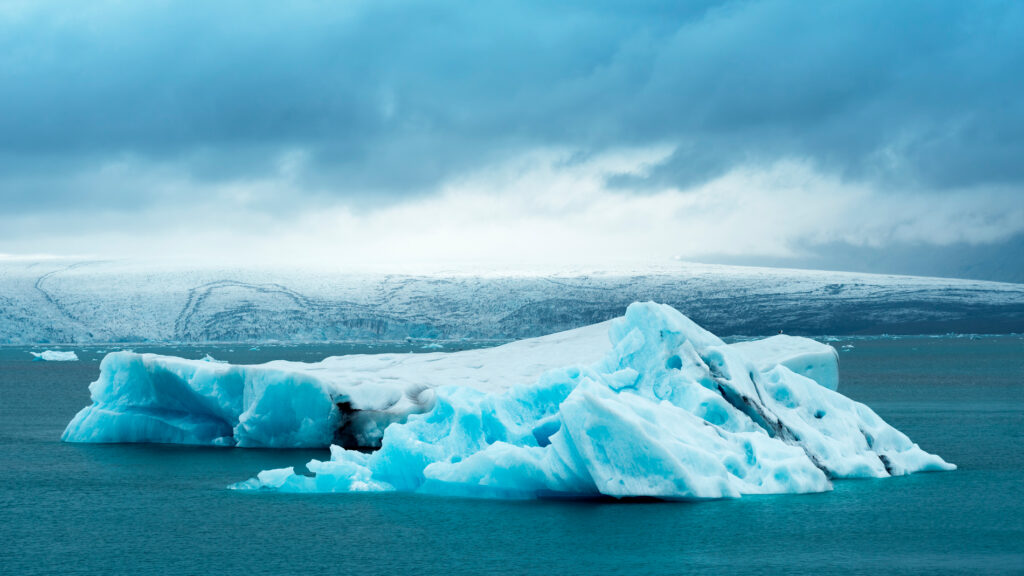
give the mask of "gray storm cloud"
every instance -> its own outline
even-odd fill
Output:
[[[508,181],[480,177],[540,150],[570,150],[556,165],[566,168],[627,150],[657,147],[669,151],[646,168],[602,175],[602,195],[643,198],[671,191],[698,196],[743,174],[772,174],[793,161],[830,186],[816,186],[820,214],[844,205],[861,228],[823,228],[822,219],[789,222],[790,230],[774,235],[764,256],[799,255],[820,246],[921,248],[990,245],[992,254],[1010,248],[1024,229],[1019,214],[1024,161],[1024,5],[1014,2],[589,2],[545,3],[363,2],[231,3],[8,2],[0,6],[0,251],[56,249],[76,235],[101,252],[112,220],[141,223],[125,234],[153,234],[151,222],[188,204],[203,210],[192,218],[202,228],[214,221],[243,230],[254,221],[286,228],[318,210],[351,210],[365,221],[399,205],[442,196],[464,180],[510,195]],[[777,198],[780,215],[787,197],[765,178],[749,178],[762,188],[745,192]],[[758,242],[724,243],[717,252],[746,251],[756,261]],[[870,218],[873,206],[909,215]],[[699,256],[690,243],[672,250]]]

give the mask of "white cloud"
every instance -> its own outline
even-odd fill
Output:
[[[818,245],[836,242],[877,247],[895,243],[943,245],[959,242],[982,244],[1000,241],[1024,230],[1024,212],[1013,191],[992,189],[951,191],[940,194],[909,191],[889,192],[852,184],[816,170],[810,163],[792,160],[734,170],[705,184],[686,190],[671,188],[642,192],[610,186],[609,178],[624,174],[640,176],[672,155],[671,145],[618,150],[588,158],[560,149],[538,150],[448,181],[437,190],[373,209],[358,209],[325,195],[316,199],[297,187],[296,171],[301,171],[305,158],[300,150],[282,156],[277,172],[269,178],[214,184],[194,181],[165,167],[147,168],[128,161],[96,171],[90,176],[110,185],[150,187],[172,199],[187,188],[189,198],[203,198],[187,205],[161,202],[142,212],[130,207],[105,211],[88,220],[65,213],[46,226],[57,233],[31,236],[23,233],[29,222],[12,217],[2,224],[23,230],[4,246],[8,252],[93,253],[109,256],[176,258],[212,263],[267,264],[415,270],[461,267],[500,269],[635,266],[710,255],[783,257],[798,256]],[[284,209],[291,198],[314,202]]]

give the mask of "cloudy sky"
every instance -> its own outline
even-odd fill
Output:
[[[8,258],[36,254],[179,258],[205,261],[406,268],[466,264],[494,268],[588,266],[687,260],[984,277],[1024,281],[1024,4],[1014,1],[830,1],[666,2],[653,1],[477,2],[391,0],[323,2],[68,2],[0,0],[0,252]]]

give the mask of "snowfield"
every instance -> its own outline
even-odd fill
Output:
[[[955,468],[938,456],[928,454],[866,407],[837,393],[837,355],[832,347],[804,338],[778,337],[730,346],[670,306],[638,302],[629,306],[624,316],[605,323],[492,348],[451,353],[359,355],[326,359],[321,363],[272,362],[252,367],[125,352],[109,354],[102,363],[100,379],[90,386],[93,402],[70,422],[62,439],[74,442],[175,442],[195,444],[285,447],[331,445],[331,460],[309,462],[310,477],[290,469],[266,470],[232,488],[297,492],[401,491],[506,498],[611,496],[692,499],[738,497],[744,494],[819,492],[830,489],[832,479],[887,476]]]

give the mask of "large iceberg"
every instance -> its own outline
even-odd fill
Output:
[[[494,497],[653,497],[667,499],[697,499],[828,490],[835,478],[880,477],[954,468],[939,457],[927,453],[865,406],[837,393],[837,355],[831,347],[808,339],[778,336],[759,342],[728,345],[667,305],[632,304],[622,319],[490,349],[450,353],[365,355],[331,358],[316,364],[273,362],[258,366],[238,366],[130,353],[110,354],[103,360],[101,378],[90,387],[95,404],[82,410],[66,428],[65,441],[139,441],[250,446],[331,446],[331,460],[308,463],[309,477],[290,468],[264,471],[234,489],[302,492],[400,491]]]

